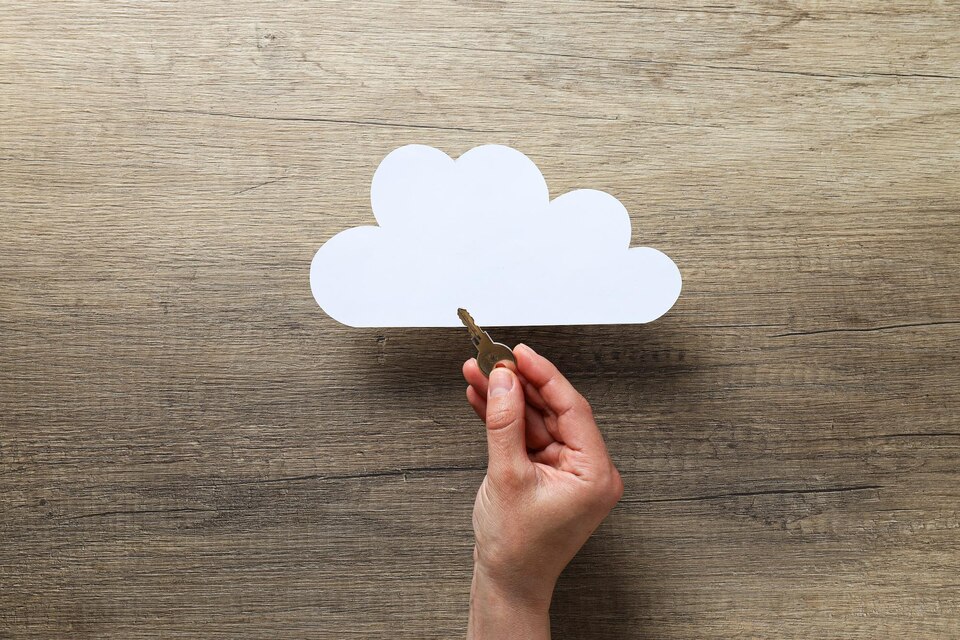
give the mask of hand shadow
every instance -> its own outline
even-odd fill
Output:
[[[494,328],[490,332],[494,340],[513,346],[522,341],[549,359],[571,380],[591,381],[642,380],[669,378],[678,383],[695,365],[686,359],[688,352],[695,353],[695,346],[689,343],[698,336],[684,331],[673,318],[665,317],[653,325],[602,325]],[[355,363],[363,370],[361,375],[376,382],[379,390],[407,391],[412,381],[439,387],[462,386],[460,368],[465,360],[476,355],[465,329],[434,328],[422,329],[402,329],[356,330],[348,338],[365,357]]]
[[[600,638],[628,639],[645,637],[639,621],[648,620],[651,612],[650,594],[658,592],[655,586],[650,584],[654,576],[640,575],[642,569],[629,561],[640,553],[635,547],[636,541],[628,541],[624,537],[612,534],[609,518],[592,536],[562,574],[555,590],[551,608],[552,639],[557,640],[596,640]],[[609,517],[616,518],[616,512]]]

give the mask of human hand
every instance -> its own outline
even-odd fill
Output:
[[[476,541],[474,554],[475,568],[471,599],[470,638],[549,637],[549,605],[558,575],[622,496],[623,483],[608,454],[587,402],[549,361],[522,344],[514,349],[517,373],[506,362],[498,365],[487,380],[473,358],[463,366],[469,404],[487,424],[489,467],[474,504],[473,523]]]

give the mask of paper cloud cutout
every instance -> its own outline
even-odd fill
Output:
[[[310,287],[319,305],[338,322],[355,327],[461,327],[456,309],[467,308],[481,326],[647,323],[666,313],[679,297],[682,276],[673,261],[661,251],[646,247],[630,248],[631,226],[629,215],[620,201],[605,192],[587,189],[571,191],[551,201],[543,175],[529,158],[512,148],[498,145],[477,146],[455,160],[431,146],[410,145],[398,148],[385,157],[374,174],[371,191],[372,208],[379,226],[360,226],[340,232],[322,246],[311,261]]]

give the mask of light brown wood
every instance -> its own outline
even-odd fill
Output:
[[[0,635],[12,637],[177,637],[452,638],[464,633],[471,566],[470,508],[485,465],[483,432],[465,402],[459,368],[471,347],[464,330],[351,330],[326,317],[310,296],[307,274],[312,253],[337,230],[374,221],[367,201],[371,174],[385,153],[408,142],[432,144],[455,156],[483,142],[512,144],[538,162],[554,196],[579,186],[609,190],[631,210],[635,243],[659,247],[678,261],[685,278],[683,297],[667,317],[647,326],[497,330],[497,340],[527,342],[556,361],[591,401],[626,482],[626,497],[561,579],[553,612],[555,638],[960,638],[960,6],[958,2],[531,3],[12,2],[0,10]]]

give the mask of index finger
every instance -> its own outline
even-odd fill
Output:
[[[586,400],[559,371],[551,362],[526,345],[520,344],[514,350],[519,371],[538,391],[547,409],[556,416],[559,434],[565,444],[573,449],[604,449],[603,439],[595,423],[590,405]]]

